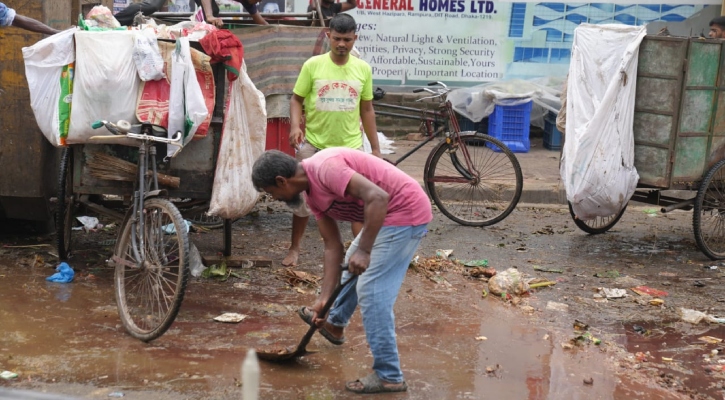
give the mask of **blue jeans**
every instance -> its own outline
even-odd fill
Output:
[[[395,334],[395,325],[393,307],[411,260],[421,240],[427,231],[425,224],[417,226],[383,226],[379,232],[372,248],[370,265],[367,270],[344,288],[334,303],[328,317],[328,322],[337,327],[346,327],[358,304],[360,306],[366,337],[374,359],[372,368],[383,381],[398,383],[403,381]],[[345,264],[358,247],[360,234],[349,247],[345,259]],[[344,270],[341,281],[345,281],[352,275]]]

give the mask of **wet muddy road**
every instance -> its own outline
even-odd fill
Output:
[[[695,247],[689,212],[651,216],[646,208],[630,207],[612,232],[590,237],[577,229],[565,208],[520,208],[499,225],[483,229],[462,227],[437,214],[419,250],[419,268],[410,269],[396,305],[398,342],[409,392],[385,396],[391,399],[616,399],[723,398],[722,343],[706,343],[701,337],[725,338],[725,329],[703,322],[696,325],[681,321],[677,309],[683,307],[725,316],[721,264],[708,261]],[[279,263],[289,242],[290,214],[276,204],[259,204],[255,213],[234,223],[234,254],[272,258],[273,267],[242,268],[225,282],[195,278],[188,287],[182,309],[170,331],[150,344],[131,338],[120,325],[112,289],[112,272],[105,263],[115,231],[74,235],[76,280],[70,284],[46,283],[56,262],[51,236],[3,235],[0,243],[0,369],[19,373],[17,380],[0,380],[0,387],[44,391],[86,398],[106,398],[119,391],[128,399],[241,398],[240,369],[247,349],[295,346],[308,327],[296,316],[296,309],[315,300],[315,287],[290,286]],[[283,366],[261,362],[261,399],[333,399],[358,398],[344,390],[344,382],[369,374],[371,361],[358,313],[346,332],[347,342],[338,348],[316,335],[309,347],[320,351]],[[488,283],[469,277],[465,270],[435,259],[436,249],[450,249],[457,260],[486,260],[500,272],[513,266],[529,277],[555,281],[557,285],[533,290],[526,296],[507,300],[482,294]],[[307,232],[298,270],[320,276],[322,244],[313,222]],[[193,233],[192,239],[202,253],[213,253],[222,249],[222,231]],[[651,305],[652,298],[637,295],[627,288],[643,285],[668,292],[663,305]],[[589,334],[602,340],[601,345],[573,340],[583,334],[572,329],[575,319],[587,324]],[[249,316],[239,324],[215,323],[212,318],[224,312],[238,312]],[[598,297],[597,287],[627,289],[628,297],[608,300]]]

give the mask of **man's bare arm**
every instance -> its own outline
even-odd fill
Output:
[[[346,2],[341,4],[341,11],[344,12],[353,9],[357,7],[357,4],[356,0],[346,0]]]
[[[17,14],[16,14],[13,20],[12,25],[13,26],[34,32],[51,35],[61,32],[56,29],[50,27],[37,20]]]

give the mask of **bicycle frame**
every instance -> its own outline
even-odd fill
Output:
[[[457,177],[443,178],[440,182],[469,182],[477,178],[480,174],[475,169],[471,160],[470,155],[466,146],[461,146],[460,126],[456,118],[450,102],[446,101],[441,104],[440,110],[428,110],[383,103],[378,103],[374,105],[390,108],[395,110],[408,111],[423,114],[419,116],[383,111],[376,111],[376,114],[416,120],[420,120],[425,126],[426,139],[394,161],[387,160],[396,166],[401,162],[430,142],[440,134],[446,132],[446,140],[452,140],[457,148],[461,150],[466,166],[464,167],[455,153],[451,153],[451,157],[456,170],[461,174],[463,178]],[[447,127],[446,123],[450,124],[452,130],[445,132]]]

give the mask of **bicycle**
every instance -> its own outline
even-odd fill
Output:
[[[451,90],[443,82],[430,82],[427,86],[437,86],[435,91],[427,87],[415,89],[414,93],[427,92],[432,95],[417,100],[440,99],[438,110],[429,110],[375,102],[375,107],[384,107],[419,114],[414,115],[375,110],[376,114],[417,120],[421,121],[420,129],[427,138],[396,160],[390,162],[395,166],[442,134],[443,138],[432,150],[426,161],[424,169],[424,184],[429,195],[440,211],[453,221],[466,226],[488,226],[498,223],[511,213],[520,199],[523,183],[521,168],[516,157],[504,143],[489,135],[471,131],[461,132],[455,113],[450,102],[443,97]]]
[[[182,132],[178,132],[171,138],[167,138],[167,130],[161,126],[145,123],[134,125],[122,120],[116,124],[106,121],[96,121],[91,125],[95,129],[105,126],[113,135],[90,137],[97,142],[112,140],[116,142],[119,136],[138,140],[138,171],[132,202],[120,227],[115,249],[108,264],[115,268],[114,281],[114,291],[120,318],[124,326],[131,336],[147,342],[164,334],[173,322],[180,308],[189,276],[189,249],[188,228],[179,211],[171,201],[165,198],[166,191],[159,188],[157,176],[156,144],[161,143],[177,147],[172,156],[164,157],[165,163],[180,151],[183,145]]]

